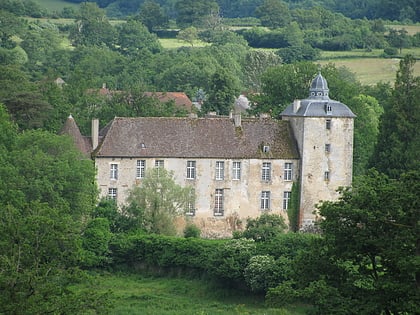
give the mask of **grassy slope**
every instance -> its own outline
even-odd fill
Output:
[[[303,315],[310,308],[303,306],[292,306],[285,309],[275,309],[265,307],[262,297],[248,295],[240,292],[224,289],[200,280],[180,278],[160,278],[144,277],[140,275],[114,274],[102,274],[95,277],[97,281],[97,291],[104,292],[111,291],[110,299],[114,307],[110,314],[121,315],[132,315],[136,314],[149,315],[175,315],[179,314],[186,315],[221,315],[242,314],[255,315],[259,314],[274,315]]]
[[[344,66],[346,67],[356,74],[357,79],[363,84],[368,85],[376,84],[378,82],[394,82],[400,59],[394,58],[381,58],[379,57],[383,50],[375,50],[371,52],[358,51],[344,52],[322,52],[322,60],[318,61],[319,64],[333,63],[338,67]],[[420,60],[420,48],[414,49],[402,49],[402,55],[411,54]],[[420,76],[420,61],[415,63],[414,71],[414,75]]]

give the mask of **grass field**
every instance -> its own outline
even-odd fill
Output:
[[[139,275],[113,274],[96,275],[98,292],[111,292],[110,299],[113,306],[111,314],[120,315],[133,315],[137,314],[146,315],[231,315],[239,314],[248,315],[303,315],[309,310],[309,306],[301,305],[292,306],[285,309],[266,308],[262,297],[254,296],[236,291],[222,288],[204,281],[193,279],[177,278],[147,277]]]
[[[327,63],[332,63],[339,67],[343,66],[347,68],[355,74],[357,79],[364,85],[373,85],[381,81],[384,82],[389,82],[393,83],[395,80],[396,72],[399,67],[399,59],[368,58],[353,58],[351,59],[335,59],[319,61],[319,64],[323,65]],[[415,64],[414,75],[420,76],[420,60]]]
[[[381,81],[384,82],[394,82],[400,59],[396,58],[382,58],[380,57],[384,50],[373,50],[372,52],[368,52],[361,50],[354,50],[352,51],[335,52],[327,51],[323,51],[321,55],[322,59],[318,63],[322,65],[329,63],[333,63],[338,67],[342,66],[346,67],[355,74],[357,79],[364,85],[371,85]],[[411,49],[402,49],[402,55],[411,54],[420,60],[420,48]],[[420,76],[420,61],[415,63],[414,72],[414,76]]]

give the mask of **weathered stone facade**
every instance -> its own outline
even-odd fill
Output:
[[[146,171],[159,165],[173,172],[177,184],[194,186],[196,199],[193,210],[189,210],[188,220],[193,220],[201,229],[204,237],[228,237],[236,229],[243,228],[248,217],[256,217],[265,211],[282,215],[287,220],[287,209],[293,182],[300,182],[300,225],[312,224],[317,218],[315,205],[323,200],[335,200],[338,196],[336,191],[338,187],[351,185],[352,176],[353,130],[354,115],[345,104],[329,99],[327,81],[319,73],[312,83],[308,99],[297,100],[283,111],[281,120],[266,118],[243,118],[239,115],[228,117],[214,116],[210,118],[169,118],[159,117],[116,118],[101,130],[96,119],[92,122],[92,138],[75,139],[77,144],[85,153],[88,142],[97,168],[97,181],[101,197],[115,198],[119,204],[124,204],[131,188],[140,184]],[[82,136],[70,116],[63,132],[77,138]],[[181,228],[186,221],[176,221]]]

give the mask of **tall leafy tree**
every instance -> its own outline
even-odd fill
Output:
[[[208,98],[204,103],[202,107],[202,111],[204,114],[213,111],[220,115],[228,115],[233,107],[234,101],[240,92],[238,83],[232,75],[228,72],[222,68],[219,68],[212,76],[210,80],[210,86],[208,92]]]
[[[145,230],[148,232],[169,235],[176,235],[176,230],[175,222],[176,217],[181,216],[188,208],[188,203],[194,203],[195,198],[192,192],[193,188],[188,186],[182,187],[176,183],[172,173],[162,168],[156,168],[149,171],[140,186],[133,188],[127,200],[129,204],[125,211],[131,216],[137,218],[138,222],[138,228]]]
[[[255,13],[258,18],[260,18],[262,25],[272,28],[278,28],[286,26],[290,22],[291,18],[289,9],[287,3],[281,0],[265,0],[260,6],[256,8]]]
[[[342,271],[339,282],[333,283],[339,278],[328,277],[332,286],[336,289],[343,298],[343,306],[323,304],[321,313],[335,313],[339,307],[348,308],[344,313],[350,313],[385,314],[413,314],[417,311],[420,304],[418,293],[418,288],[420,276],[419,269],[419,243],[420,227],[418,219],[418,213],[420,181],[420,175],[418,171],[409,172],[402,176],[399,181],[392,180],[383,174],[373,171],[366,176],[360,179],[351,190],[342,191],[342,196],[338,202],[324,202],[320,208],[320,213],[325,219],[321,224],[331,261]],[[349,298],[357,302],[349,304]]]
[[[156,29],[165,27],[168,23],[168,18],[160,4],[154,1],[146,0],[140,7],[140,12],[137,18],[148,28],[149,32],[151,32]]]
[[[193,25],[199,25],[203,18],[210,14],[210,13],[218,10],[218,6],[217,2],[213,0],[209,1],[201,0],[180,0],[176,2],[175,7],[177,11],[177,15],[176,19],[177,25],[181,27],[185,27]]]
[[[381,126],[378,143],[371,165],[393,178],[398,178],[402,173],[411,169],[419,169],[420,167],[420,130],[418,126],[420,125],[420,77],[414,75],[414,66],[416,61],[413,56],[407,55],[400,62],[399,70],[397,72],[395,84],[390,101],[382,117]]]
[[[4,107],[0,106],[0,128],[4,137],[0,137],[0,162],[0,175],[2,179],[0,185],[0,288],[2,293],[0,297],[0,313],[13,314],[78,313],[88,310],[106,311],[106,298],[91,291],[76,293],[68,289],[70,285],[83,279],[83,274],[77,267],[82,260],[80,248],[80,236],[83,223],[93,206],[96,198],[96,190],[94,184],[94,168],[90,160],[83,160],[70,139],[40,131],[27,131],[19,135],[5,112]],[[103,305],[96,303],[100,299]]]
[[[148,28],[139,21],[131,19],[117,27],[118,34],[117,37],[117,44],[121,52],[126,55],[131,56],[138,56],[145,52],[157,53],[161,51],[162,47],[156,35],[149,32]]]
[[[104,10],[99,8],[96,3],[90,2],[85,2],[80,5],[80,7],[77,18],[70,32],[69,38],[70,38],[75,46],[93,46],[103,45],[113,46],[115,38],[115,30],[109,22],[107,18]]]

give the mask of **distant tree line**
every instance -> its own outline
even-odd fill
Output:
[[[151,0],[95,0],[98,6],[105,9],[110,17],[125,17],[138,14],[141,8],[152,4],[161,7],[165,15],[171,19],[179,21],[186,19],[190,21],[200,19],[200,15],[207,14],[209,9],[219,12],[225,18],[246,18],[255,17],[260,18],[262,22],[267,20],[267,16],[261,16],[261,10],[271,9],[271,14],[281,13],[283,21],[287,20],[289,10],[310,10],[317,7],[323,8],[343,15],[352,19],[367,19],[371,20],[378,19],[408,23],[415,23],[420,21],[420,8],[414,1],[410,0],[395,1],[391,0],[350,0],[346,1],[336,0],[310,0],[306,1],[292,0],[235,0],[231,1],[225,0]],[[37,17],[52,15],[60,15],[64,17],[70,17],[76,13],[70,6],[61,12],[48,12],[40,7],[38,3],[32,0],[4,0],[0,5],[0,9],[9,10],[16,14]],[[70,3],[83,3],[85,0],[65,0]]]

